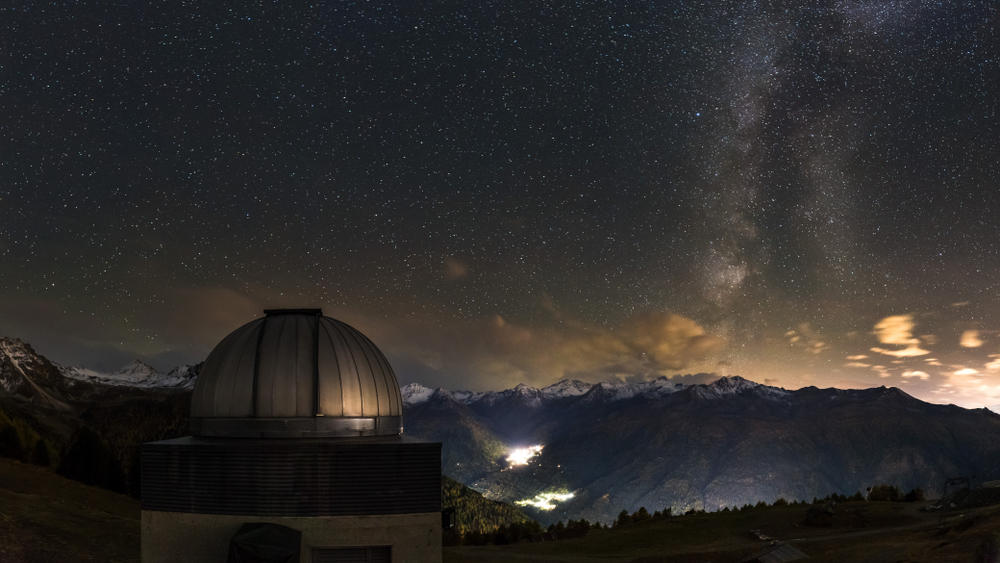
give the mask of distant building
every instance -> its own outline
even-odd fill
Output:
[[[440,445],[402,437],[402,400],[395,375],[386,358],[368,338],[345,323],[323,316],[319,309],[267,310],[264,316],[237,329],[218,344],[202,366],[191,402],[191,436],[142,445],[142,562],[147,563],[219,563],[227,560],[232,538],[239,533],[238,542],[270,541],[299,542],[299,561],[332,563],[339,561],[441,561]],[[263,523],[283,526],[249,526]]]

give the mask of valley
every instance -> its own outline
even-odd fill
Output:
[[[499,392],[478,393],[432,390],[412,384],[404,387],[407,434],[444,442],[443,469],[488,497],[512,503],[538,503],[545,508],[527,508],[534,517],[545,524],[573,518],[610,522],[620,510],[716,510],[778,499],[807,500],[833,493],[850,495],[882,483],[908,490],[918,488],[933,496],[942,494],[947,478],[964,476],[983,482],[1000,477],[1000,416],[986,409],[972,410],[923,402],[894,387],[853,390],[806,388],[788,391],[731,376],[706,384],[682,385],[663,378],[637,383],[586,383],[566,381],[541,389],[522,386]],[[507,455],[537,447],[522,463],[511,464]]]
[[[442,473],[497,504],[503,516],[476,517],[466,530],[488,531],[498,525],[530,517],[545,526],[563,520],[612,523],[621,511],[718,511],[778,500],[807,501],[833,493],[850,496],[882,483],[905,490],[922,489],[930,499],[945,493],[947,479],[967,476],[973,485],[1000,478],[1000,416],[988,410],[924,403],[893,387],[853,390],[806,388],[791,391],[732,377],[692,385],[663,377],[647,381],[589,383],[567,380],[540,389],[522,385],[502,391],[476,392],[433,389],[413,383],[403,386],[405,434],[443,443]],[[86,369],[58,367],[21,341],[4,338],[0,353],[0,425],[8,429],[7,457],[51,467],[66,477],[115,491],[138,495],[138,447],[140,443],[186,434],[191,388],[199,366],[185,366],[162,374],[137,362],[116,373],[99,377]]]

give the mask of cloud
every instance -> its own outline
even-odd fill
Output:
[[[720,379],[721,375],[713,372],[701,372],[697,373],[678,374],[666,376],[669,381],[686,385],[709,384]],[[647,381],[649,377],[639,375],[634,376],[620,377],[615,379],[631,382],[640,382]]]
[[[463,262],[453,257],[446,257],[444,261],[444,274],[447,280],[456,280],[464,278],[469,275],[469,266]]]
[[[926,372],[918,370],[907,370],[901,374],[903,378],[918,378],[922,380],[928,380],[931,376]]]
[[[891,376],[890,372],[888,370],[885,366],[881,365],[874,365],[870,368],[878,374],[880,378],[887,378]]]
[[[202,361],[214,345],[234,329],[260,315],[263,307],[283,305],[280,296],[254,297],[239,291],[218,287],[179,287],[164,292],[161,301],[149,305],[142,314],[90,315],[67,315],[64,307],[52,302],[29,300],[18,300],[0,305],[0,333],[24,338],[33,344],[38,351],[53,361],[103,370],[114,370],[135,359],[142,359],[161,369],[169,369],[179,364]],[[302,306],[301,301],[292,305]],[[58,325],[59,331],[51,330]]]
[[[893,350],[877,347],[872,347],[870,350],[877,353],[885,355],[903,358],[913,357],[928,354],[930,351],[922,349],[917,346],[911,346],[900,350]]]
[[[857,361],[867,359],[869,356],[865,354],[858,354],[856,355],[850,355],[845,358],[848,360],[853,361]]]
[[[906,358],[930,354],[929,350],[922,349],[920,339],[914,337],[912,332],[915,325],[912,314],[885,317],[874,326],[874,331],[881,344],[904,347],[900,349],[892,349],[880,347],[873,347],[869,349],[873,352],[899,358]]]
[[[979,348],[983,343],[980,337],[980,334],[978,330],[965,330],[962,334],[960,340],[960,346],[967,348]]]
[[[989,354],[990,361],[985,364],[985,369],[993,371],[1000,370],[1000,354]]]
[[[264,308],[290,306],[294,304],[266,297],[254,297],[235,290],[217,287],[189,288],[176,289],[171,292],[169,302],[174,305],[163,311],[158,311],[164,321],[163,335],[168,344],[173,347],[197,349],[205,352],[238,327],[260,316]]]
[[[939,385],[931,391],[938,401],[948,402],[969,408],[978,408],[986,406],[995,406],[1000,404],[1000,378],[995,374],[981,374],[978,370],[960,366],[955,371],[943,373],[946,382]]]
[[[864,363],[862,362],[853,361],[843,364],[847,367],[866,368],[868,368],[872,366],[872,364]]]
[[[499,315],[468,320],[456,320],[433,322],[396,319],[391,323],[380,317],[369,318],[358,324],[394,361],[406,369],[395,369],[403,382],[419,380],[425,383],[470,388],[500,388],[522,383],[541,385],[566,377],[595,381],[633,376],[650,377],[673,374],[712,356],[722,349],[723,340],[706,332],[695,320],[671,313],[649,313],[630,317],[611,327],[570,320],[565,320],[554,326],[529,326]]]
[[[808,323],[800,323],[796,328],[786,331],[784,335],[788,340],[789,344],[803,349],[812,354],[819,354],[828,348],[828,345],[823,338],[821,334]]]
[[[628,320],[618,332],[618,337],[606,335],[602,338],[614,342],[619,338],[624,342],[634,356],[642,356],[650,358],[653,369],[680,369],[687,366],[692,360],[706,357],[711,353],[719,350],[722,345],[721,339],[707,334],[704,329],[693,320],[679,315],[667,313],[655,313],[635,316]]]

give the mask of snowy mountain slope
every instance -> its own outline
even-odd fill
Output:
[[[0,338],[0,391],[65,411],[70,408],[65,399],[64,387],[56,367],[43,357],[35,352],[30,345],[18,339]]]
[[[498,391],[480,392],[433,389],[417,383],[411,383],[401,387],[404,403],[410,405],[426,402],[436,393],[445,393],[452,399],[464,405],[494,405],[504,401],[518,401],[522,404],[537,407],[550,402],[573,398],[587,397],[592,400],[598,397],[605,401],[617,401],[641,397],[652,399],[669,395],[689,389],[701,399],[717,399],[747,393],[755,394],[774,400],[779,400],[788,396],[789,392],[780,388],[759,384],[738,376],[722,377],[710,384],[683,384],[662,376],[651,380],[629,382],[625,381],[609,381],[594,383],[566,379],[542,388],[535,388],[522,383],[512,388]]]
[[[193,389],[199,366],[178,366],[163,374],[146,363],[137,360],[114,372],[107,373],[82,367],[65,367],[50,361],[33,349],[31,345],[19,339],[0,337],[0,393],[67,411],[72,403],[92,401],[109,392],[137,390],[189,391]]]
[[[70,379],[102,385],[142,388],[169,388],[181,390],[188,390],[193,389],[197,371],[193,366],[182,366],[176,367],[166,373],[162,373],[142,361],[136,360],[115,372],[105,373],[81,367],[60,368],[62,375]]]
[[[791,391],[760,384],[738,377],[725,377],[708,384],[684,384],[664,378],[638,382],[610,382],[576,385],[564,382],[540,390],[526,386],[484,394],[468,402],[455,400],[459,394],[438,389],[416,394],[422,402],[406,407],[407,434],[443,442],[443,457],[455,461],[450,468],[464,482],[492,498],[510,502],[523,501],[543,493],[572,492],[574,496],[550,510],[531,511],[544,524],[571,517],[610,522],[622,508],[716,509],[778,498],[806,499],[831,493],[850,494],[881,482],[940,494],[941,483],[951,475],[977,475],[984,479],[1000,478],[1000,416],[989,411],[924,403],[893,387],[850,390],[808,388]],[[530,446],[540,450],[526,465],[509,468],[506,455]],[[502,442],[506,454],[496,455],[495,440]]]
[[[423,403],[430,399],[435,391],[433,388],[427,387],[417,383],[410,383],[401,387],[400,389],[404,404],[409,405],[413,405]]]

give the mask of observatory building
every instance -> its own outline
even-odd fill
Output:
[[[203,364],[191,399],[191,436],[144,444],[141,453],[141,547],[143,563],[192,562],[219,563],[230,560],[246,561],[230,553],[239,538],[255,537],[265,544],[277,537],[297,545],[298,557],[276,554],[274,561],[298,561],[302,563],[441,561],[440,444],[403,438],[402,400],[395,374],[381,351],[361,332],[314,309],[265,310],[265,316],[236,329],[217,345]],[[280,532],[254,536],[254,526]]]

